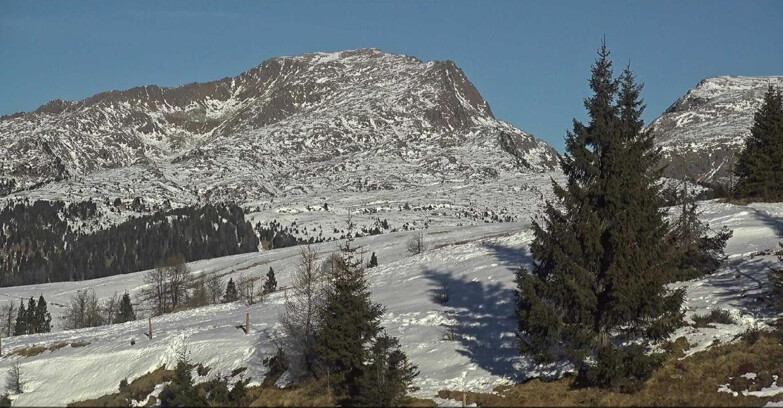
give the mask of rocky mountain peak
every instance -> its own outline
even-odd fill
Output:
[[[763,77],[721,76],[702,80],[674,103],[657,119],[650,126],[656,137],[656,143],[663,148],[664,161],[668,166],[665,171],[666,176],[678,178],[689,178],[699,181],[725,183],[729,182],[735,153],[741,148],[752,124],[754,113],[762,103],[763,96],[770,84],[783,88],[783,76]]]

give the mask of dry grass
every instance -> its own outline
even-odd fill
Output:
[[[467,403],[476,403],[480,406],[573,406],[577,405],[604,406],[763,406],[767,401],[783,401],[783,395],[769,398],[746,397],[717,392],[719,385],[729,383],[731,379],[748,372],[765,373],[783,378],[783,333],[763,333],[755,342],[743,341],[734,344],[720,346],[681,360],[681,345],[673,347],[678,351],[671,352],[664,366],[660,368],[639,392],[632,394],[617,393],[595,388],[573,388],[573,378],[564,378],[551,382],[543,382],[537,379],[514,386],[496,388],[497,394],[481,393],[467,393]],[[462,392],[446,390],[439,392],[439,397],[462,401]]]
[[[322,379],[308,382],[301,385],[296,385],[282,389],[271,386],[264,387],[262,386],[248,388],[248,394],[253,402],[249,406],[256,407],[310,407],[335,406],[339,403],[336,397],[327,386],[326,379]],[[435,407],[438,405],[432,400],[409,397],[404,401],[403,406],[412,407]]]
[[[23,348],[10,353],[10,355],[17,355],[25,357],[32,357],[40,354],[47,350],[51,352],[55,351],[68,346],[68,343],[63,342],[59,342],[48,346],[43,345],[39,345]],[[78,347],[77,345],[72,347]],[[87,343],[83,345],[90,344]]]
[[[129,407],[132,400],[144,400],[154,389],[156,385],[172,380],[174,375],[174,370],[165,370],[165,367],[161,367],[140,377],[129,383],[127,389],[116,393],[107,395],[94,399],[70,403],[68,407]],[[150,398],[149,405],[155,403],[154,398]]]
[[[282,389],[274,387],[252,387],[248,389],[248,394],[253,402],[249,405],[252,407],[304,407],[335,406],[337,401],[326,385],[326,379],[321,379],[323,380],[310,382],[300,386],[293,386],[288,388]]]

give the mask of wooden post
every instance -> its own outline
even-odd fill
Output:
[[[467,403],[466,402],[466,393],[464,388],[463,387],[462,403],[462,407],[466,407]]]
[[[246,315],[246,321],[245,326],[246,330],[246,334],[249,334],[250,330],[250,323],[249,316],[249,312],[247,312]]]
[[[0,334],[0,356],[2,356],[2,334]]]
[[[151,318],[152,317],[148,318],[149,328],[149,335],[150,341],[153,337],[152,326],[151,322]]]

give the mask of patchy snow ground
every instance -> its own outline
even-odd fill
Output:
[[[416,381],[416,397],[433,398],[441,389],[462,389],[484,391],[534,375],[552,375],[558,372],[545,371],[518,356],[515,345],[513,275],[515,267],[531,262],[526,249],[533,236],[526,223],[501,223],[470,226],[432,226],[425,231],[428,250],[420,255],[409,255],[405,244],[412,232],[401,232],[361,238],[356,241],[368,253],[377,253],[380,266],[367,271],[374,299],[387,307],[382,323],[390,334],[400,337],[403,349],[422,372]],[[115,392],[122,379],[132,380],[164,364],[173,367],[177,350],[184,341],[194,362],[212,367],[211,375],[226,374],[239,367],[246,367],[255,384],[263,380],[266,370],[261,361],[274,352],[270,339],[283,306],[284,291],[278,291],[260,304],[249,306],[237,303],[217,305],[153,318],[153,340],[146,338],[147,319],[118,325],[62,332],[60,318],[69,299],[78,289],[92,287],[100,298],[128,290],[133,297],[142,288],[142,272],[83,282],[56,283],[0,289],[0,304],[43,294],[49,303],[55,323],[53,333],[4,338],[0,372],[5,372],[16,357],[8,354],[33,345],[88,342],[85,347],[65,347],[20,360],[27,391],[16,398],[15,405],[62,405]],[[703,203],[703,217],[715,228],[726,225],[736,231],[728,246],[729,263],[711,276],[675,285],[687,289],[687,317],[716,308],[728,309],[738,318],[736,324],[700,329],[685,326],[672,337],[686,336],[692,346],[691,353],[706,349],[716,340],[727,343],[750,327],[766,327],[774,313],[763,301],[767,269],[776,262],[775,256],[754,254],[775,249],[783,234],[783,205],[759,204],[736,206],[712,201]],[[275,269],[279,287],[287,286],[297,263],[298,248],[288,248],[195,262],[189,264],[195,273],[216,273],[237,278],[242,273],[263,277],[271,265]],[[432,291],[444,286],[450,295],[446,304],[436,302]],[[236,328],[245,318],[250,312],[252,330],[248,336]],[[322,257],[336,248],[337,242],[315,245]]]

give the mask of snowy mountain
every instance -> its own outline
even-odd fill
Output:
[[[783,77],[752,77],[722,76],[703,80],[694,88],[668,108],[663,115],[656,119],[650,126],[656,136],[657,144],[663,148],[665,164],[669,164],[664,175],[675,178],[690,177],[699,181],[726,183],[730,178],[734,155],[742,146],[752,124],[754,112],[760,106],[769,84],[783,88]]]
[[[184,203],[227,200],[242,204],[284,196],[314,196],[339,192],[394,190],[431,184],[484,182],[553,170],[557,163],[557,152],[546,143],[494,117],[490,107],[460,69],[451,61],[423,62],[415,58],[368,49],[325,54],[320,53],[270,59],[236,77],[169,88],[150,86],[102,93],[78,102],[55,100],[30,113],[20,113],[0,118],[0,143],[8,148],[0,152],[0,194],[20,197],[80,200],[90,198],[136,198]]]

